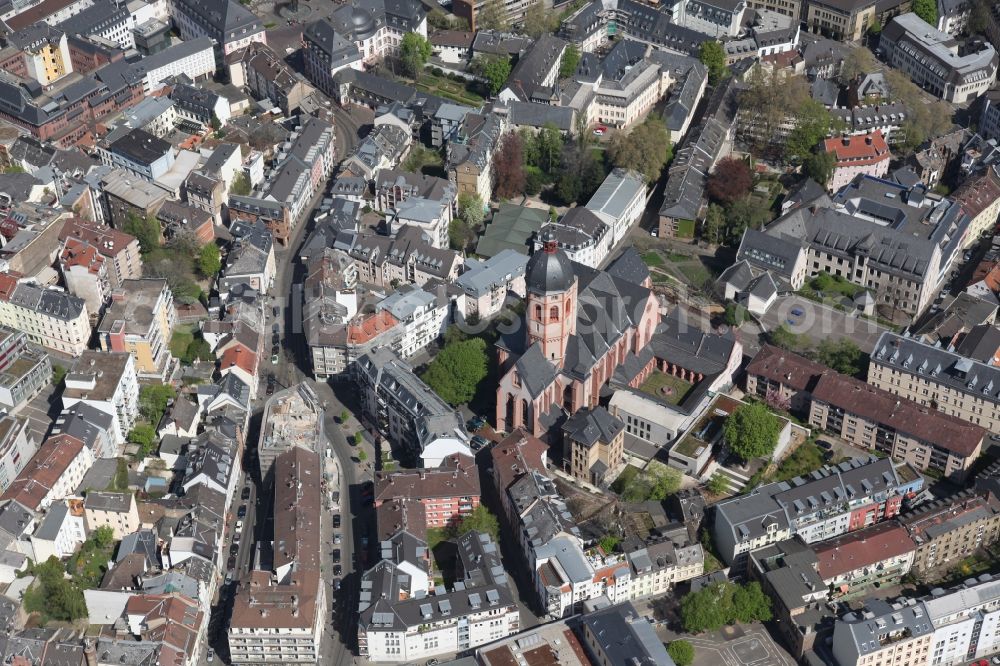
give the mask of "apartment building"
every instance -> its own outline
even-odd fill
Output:
[[[451,304],[443,289],[425,285],[426,289],[420,289],[413,285],[404,285],[375,305],[376,312],[387,311],[399,322],[401,329],[400,336],[393,342],[393,349],[405,360],[443,336],[450,318]]]
[[[609,242],[616,246],[642,216],[646,203],[646,182],[636,171],[617,168],[611,171],[585,206],[607,225],[611,231]]]
[[[344,68],[363,69],[362,55],[355,44],[337,32],[336,28],[329,20],[321,19],[308,25],[303,32],[303,59],[305,76],[315,86],[330,96],[336,95],[336,85],[334,76]]]
[[[55,502],[75,494],[84,476],[95,460],[93,453],[80,440],[68,435],[53,435],[45,441],[7,489],[0,496],[0,500],[15,500],[36,513],[47,509]]]
[[[877,131],[861,136],[847,136],[825,139],[824,150],[835,157],[835,166],[827,186],[828,192],[836,192],[860,175],[866,175],[876,178],[885,177],[892,156],[888,146],[881,132]]]
[[[52,365],[49,355],[42,350],[28,344],[27,334],[0,326],[0,405],[14,411],[52,382]]]
[[[34,24],[6,35],[6,46],[20,51],[12,63],[6,63],[5,70],[23,78],[30,78],[44,86],[48,85],[73,72],[66,32],[43,22]]]
[[[390,288],[394,281],[398,284],[414,284],[421,286],[433,279],[448,281],[454,280],[464,262],[462,255],[454,250],[435,248],[418,228],[407,225],[397,231],[394,238],[372,235],[359,235],[347,252],[355,261],[358,278],[362,282]]]
[[[142,277],[142,262],[138,240],[134,237],[119,230],[80,218],[76,217],[67,220],[59,235],[60,241],[68,242],[71,238],[89,245],[105,258],[108,279],[111,288],[118,288],[128,279],[137,279]]]
[[[463,418],[422,381],[413,372],[391,349],[375,347],[357,360],[355,375],[359,389],[363,413],[383,435],[396,445],[420,457],[424,467],[437,467],[445,457],[458,453],[471,456]]]
[[[834,657],[839,666],[897,666],[901,664],[921,666],[931,663],[931,650],[935,631],[926,606],[922,601],[910,604],[904,599],[892,603],[878,599],[870,599],[862,610],[846,614],[835,624],[832,647]]]
[[[747,0],[747,6],[751,9],[762,9],[776,12],[796,20],[800,19],[801,13],[801,8],[803,0]]]
[[[982,427],[991,432],[1000,432],[1000,368],[968,358],[947,349],[927,345],[915,338],[906,337],[886,331],[879,339],[872,353],[867,380],[874,387],[914,402],[919,405]]]
[[[246,47],[252,42],[266,42],[266,32],[262,22],[248,9],[235,0],[171,0],[167,3],[170,16],[179,32],[182,40],[187,41],[203,37],[211,38],[219,50],[216,60],[221,61],[226,55]]]
[[[827,366],[780,348],[765,343],[751,361],[746,370],[746,393],[775,404],[787,404],[792,411],[801,414],[808,414],[811,406],[812,392],[820,376],[830,370]]]
[[[631,127],[666,94],[668,87],[661,84],[669,83],[670,79],[661,80],[661,70],[659,65],[647,56],[649,45],[638,41],[624,39],[617,42],[599,64],[586,57],[574,76],[579,83],[592,88],[594,95],[593,108],[588,111],[588,119],[610,126],[622,129]]]
[[[871,587],[896,583],[911,570],[914,561],[916,545],[904,528],[894,521],[886,521],[812,545],[817,558],[817,571],[827,587],[847,595]]]
[[[176,155],[173,146],[168,142],[140,129],[134,129],[124,135],[116,137],[108,144],[99,146],[98,152],[104,164],[124,170],[139,178],[149,181],[155,181],[171,170]]]
[[[570,473],[576,478],[599,487],[607,487],[618,475],[624,467],[624,446],[625,424],[617,417],[612,415],[602,405],[597,407],[580,409],[568,418],[562,427],[563,445],[563,459],[570,462]]]
[[[476,316],[481,319],[488,319],[501,311],[509,293],[522,298],[526,295],[525,280],[525,269],[528,259],[526,255],[508,248],[485,260],[466,258],[463,271],[453,283],[463,291],[461,313],[465,318]]]
[[[321,575],[320,521],[324,519],[321,509],[321,465],[319,453],[293,446],[274,460],[274,510],[283,517],[274,521],[274,553],[272,571],[254,569],[236,595],[228,631],[228,640],[232,664],[248,665],[272,663],[315,664],[320,660],[321,640],[328,618],[325,584]]]
[[[634,600],[663,595],[674,589],[678,583],[691,580],[704,574],[704,552],[701,544],[695,543],[680,546],[669,538],[645,543],[641,547],[625,553],[630,569],[628,579],[628,599]]]
[[[0,325],[24,332],[31,342],[64,354],[78,356],[85,350],[90,337],[89,315],[84,301],[61,290],[41,287],[33,283],[19,283],[13,275],[0,273]]]
[[[596,269],[607,258],[608,254],[613,248],[613,234],[611,228],[588,208],[578,206],[568,210],[558,221],[546,223],[536,235],[533,243],[535,252],[541,251],[545,238],[552,238],[571,261]]]
[[[314,90],[306,83],[286,64],[281,56],[263,42],[253,42],[244,49],[230,55],[227,61],[232,82],[237,87],[246,87],[258,100],[267,99],[272,101],[286,114],[295,114],[299,109],[303,98]],[[303,36],[308,49],[311,26],[306,28]],[[308,50],[303,50],[309,68]]]
[[[932,470],[952,479],[963,480],[981,451],[986,432],[982,427],[967,423],[956,417],[939,412],[847,376],[831,373],[821,376],[813,391],[809,423],[813,427],[831,432],[856,446],[877,452],[907,463],[919,470]]]
[[[963,490],[953,495],[923,503],[913,510],[902,515],[898,519],[916,545],[912,571],[919,575],[923,575],[939,567],[953,566],[979,549],[990,546],[1000,540],[1000,501],[989,491]]]
[[[876,10],[876,0],[806,0],[806,5],[804,18],[809,31],[842,41],[851,42],[860,40],[870,26],[874,23]]]
[[[138,531],[141,526],[138,511],[137,503],[133,494],[129,492],[124,493],[91,491],[87,493],[84,502],[84,507],[86,526],[88,533],[105,526],[110,527],[114,533],[114,539],[117,541],[134,532]]]
[[[993,233],[1000,218],[1000,165],[994,164],[977,173],[966,178],[951,197],[960,204],[971,219],[967,236],[963,247],[969,248],[986,235]]]
[[[996,80],[999,58],[995,48],[988,42],[983,42],[973,49],[960,47],[959,43],[950,35],[935,28],[912,12],[895,17],[880,33],[879,46],[887,63],[907,74],[916,85],[929,93],[946,101],[958,104],[973,100],[992,87]]]
[[[878,459],[873,457],[867,460],[856,460],[822,468],[808,478],[759,486],[748,494],[728,499],[717,505],[714,529],[715,543],[724,561],[739,570],[746,567],[748,553],[798,535],[806,543],[812,543],[835,537],[891,518],[899,513],[904,497],[923,488],[923,478],[905,464],[895,464],[889,458]]]
[[[4,414],[0,419],[0,492],[5,492],[15,481],[22,471],[29,463],[39,447],[39,443],[35,439],[33,434],[28,428],[28,423],[27,419]]]
[[[106,258],[98,252],[96,247],[73,237],[67,238],[59,258],[59,267],[68,291],[73,295],[83,300],[92,319],[96,320],[111,292]]]
[[[168,346],[177,322],[172,293],[165,279],[139,279],[125,281],[120,289],[112,295],[112,300],[97,329],[101,349],[106,352],[127,352],[134,358],[136,371],[140,377],[165,380],[173,368],[173,359]]]
[[[579,627],[579,634],[586,649],[595,664],[669,664],[673,661],[667,652],[666,645],[656,637],[655,631],[646,618],[630,603],[626,602],[608,607],[598,604],[583,615]]]
[[[123,446],[135,422],[139,410],[138,399],[139,395],[138,382],[134,359],[130,353],[122,352],[85,351],[72,372],[66,375],[62,399],[63,410],[80,403],[90,405],[111,417],[116,446]]]
[[[142,80],[144,92],[148,94],[158,91],[164,87],[164,83],[182,74],[192,81],[203,81],[210,78],[216,72],[216,63],[213,41],[207,37],[200,37],[196,39],[181,41],[151,55],[147,55],[129,67],[129,74]]]
[[[499,147],[501,138],[509,130],[507,118],[495,113],[467,113],[456,140],[447,142],[445,166],[449,179],[456,184],[458,194],[466,193],[479,196],[483,202],[491,200],[494,187],[492,169],[492,160]]]
[[[383,503],[406,499],[423,503],[426,520],[426,528],[439,528],[454,525],[480,505],[481,494],[478,473],[474,458],[460,454],[446,457],[440,467],[398,471],[389,473],[377,471],[374,478],[374,504],[377,510]]]

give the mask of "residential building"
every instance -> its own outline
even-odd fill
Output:
[[[301,383],[276,393],[265,402],[263,423],[257,447],[262,478],[272,481],[271,475],[278,457],[293,447],[297,447],[318,454],[327,443],[324,427],[325,413],[321,402],[308,383]]]
[[[114,539],[117,541],[138,530],[140,526],[137,503],[133,494],[129,492],[124,493],[92,491],[87,493],[84,502],[85,519],[88,533],[105,526],[110,527],[114,533]]]
[[[913,13],[907,13],[896,17],[882,29],[879,44],[886,62],[907,74],[917,86],[946,101],[959,104],[975,99],[992,86],[996,79],[1000,57],[990,42],[982,42],[975,50],[969,49],[960,55],[959,44],[952,36],[935,28]]]
[[[236,594],[228,632],[230,658],[233,664],[259,664],[265,650],[283,663],[315,664],[320,658],[320,642],[328,616],[325,586],[321,573],[320,521],[324,519],[321,509],[321,472],[320,454],[300,447],[293,447],[276,458],[274,473],[274,508],[282,513],[282,519],[275,521],[273,565],[271,570],[251,570],[248,582]]]
[[[135,368],[138,375],[145,378],[154,377],[165,380],[174,368],[169,346],[176,322],[172,293],[165,279],[126,280],[119,291],[112,295],[112,300],[97,329],[101,349],[106,352],[128,352],[135,360]]]
[[[71,238],[88,244],[104,257],[110,288],[118,288],[128,279],[136,279],[142,277],[142,263],[138,241],[135,237],[115,229],[79,218],[70,218],[66,223],[60,233],[60,240],[66,242]]]
[[[888,171],[888,166],[892,156],[881,132],[877,130],[864,136],[848,136],[826,139],[824,143],[825,152],[834,154],[835,162],[834,170],[827,185],[828,192],[836,192],[849,183],[858,175],[866,175],[876,178],[883,178]]]
[[[906,599],[891,603],[878,599],[870,599],[860,611],[849,613],[836,622],[833,635],[832,649],[836,662],[842,666],[890,666],[894,664],[930,664],[935,631],[925,603],[918,600],[911,606]]]
[[[924,480],[905,464],[899,466],[888,459],[861,459],[822,468],[798,485],[785,482],[765,484],[748,494],[728,499],[717,504],[714,530],[715,542],[724,561],[740,570],[746,566],[746,556],[750,552],[798,535],[806,544],[824,540],[892,518],[899,513],[904,497],[921,489]]]
[[[110,298],[111,292],[106,259],[94,246],[78,239],[70,237],[66,239],[59,261],[60,270],[69,292],[83,300],[94,324],[104,305]]]
[[[804,17],[807,28],[812,32],[844,42],[857,42],[874,22],[876,0],[806,0],[805,13]]]
[[[964,245],[965,249],[971,247],[982,238],[995,232],[1000,214],[1000,164],[995,164],[977,173],[969,176],[952,195],[953,199],[960,204],[971,220]]]
[[[246,88],[258,100],[269,99],[287,115],[296,113],[299,109],[302,101],[313,89],[306,83],[285,63],[283,58],[263,42],[253,42],[245,48],[231,54],[228,58],[230,78],[234,86]],[[303,34],[308,46],[311,26]],[[309,55],[308,49],[302,53]]]
[[[100,148],[99,153],[103,162],[110,166],[123,169],[136,176],[148,181],[154,181],[168,172],[173,164],[175,155],[174,149],[171,144],[140,129],[134,129],[126,134],[114,140],[109,144]]]
[[[674,662],[667,652],[665,644],[658,638],[654,629],[647,619],[640,614],[629,601],[584,613],[580,623],[580,636],[594,662],[600,664],[617,664],[650,663],[669,665]]]
[[[373,180],[379,171],[396,168],[403,159],[412,141],[412,136],[409,129],[393,123],[383,123],[376,126],[344,161],[341,165],[338,177],[346,175],[361,178],[367,181]]]
[[[180,235],[192,234],[199,244],[205,244],[215,242],[214,220],[210,212],[190,205],[168,200],[160,208],[157,212],[156,217],[161,226],[161,233],[164,239],[168,241]]]
[[[40,523],[30,537],[34,560],[43,562],[52,556],[60,560],[70,557],[86,540],[86,531],[81,500],[72,500],[67,502],[57,502],[49,509]]]
[[[393,349],[404,359],[409,358],[443,336],[450,317],[450,301],[437,291],[444,291],[426,285],[427,289],[421,289],[411,285],[404,285],[375,305],[376,312],[389,311],[400,324],[401,334],[393,343]]]
[[[79,440],[69,435],[54,435],[46,440],[14,480],[0,496],[0,500],[15,500],[36,513],[47,510],[53,503],[75,494],[84,476],[95,460],[93,453]]]
[[[455,139],[447,144],[445,165],[449,179],[456,184],[458,196],[464,193],[478,196],[484,203],[491,200],[494,187],[492,169],[492,160],[502,137],[508,131],[506,118],[495,113],[468,113],[461,129]]]
[[[359,281],[389,289],[394,284],[414,284],[420,288],[431,280],[451,281],[458,277],[458,272],[463,263],[462,255],[454,250],[435,248],[419,229],[405,225],[391,238],[375,235],[358,235],[346,253],[354,260]]]
[[[25,403],[34,397],[52,381],[52,365],[49,355],[42,350],[28,344],[27,335],[21,331],[0,327],[0,405],[12,411],[17,411]]]
[[[138,412],[138,380],[133,356],[126,352],[85,351],[72,372],[66,375],[62,399],[63,410],[72,407],[78,403],[89,405],[110,416],[113,422],[112,432],[117,446],[122,446],[135,423]]]
[[[130,75],[141,79],[143,83],[143,90],[147,94],[160,90],[170,80],[182,74],[194,83],[210,79],[216,70],[216,64],[213,41],[208,37],[200,37],[193,39],[182,41],[150,55],[144,57],[130,66]]]
[[[226,255],[224,267],[218,278],[217,286],[221,298],[226,299],[232,290],[239,285],[244,285],[264,294],[268,293],[273,285],[276,271],[276,262],[273,237],[265,225],[258,221],[254,223],[235,221],[230,228],[230,233],[234,240]]]
[[[334,77],[339,71],[347,68],[360,70],[364,67],[362,56],[356,44],[339,33],[333,23],[326,19],[321,19],[308,25],[303,32],[305,76],[314,85],[328,95],[335,95],[337,86]]]
[[[228,54],[246,47],[252,42],[266,42],[266,33],[262,22],[249,10],[234,0],[171,0],[167,3],[172,21],[180,33],[182,40],[187,41],[202,37],[210,37],[219,48],[219,62]]]
[[[606,487],[617,477],[624,465],[624,443],[625,425],[620,419],[612,415],[601,405],[594,408],[583,408],[571,415],[562,426],[563,446],[563,459],[570,462],[569,472],[576,478],[599,487]]]
[[[565,41],[548,33],[543,33],[518,60],[511,73],[506,86],[497,94],[498,99],[505,102],[518,101],[549,101],[554,94],[553,89],[558,77],[561,60],[567,45]]]
[[[432,246],[439,249],[449,249],[449,239],[448,231],[456,202],[454,189],[450,188],[448,198],[435,200],[416,196],[409,197],[399,202],[387,212],[386,223],[390,230],[403,226],[409,226],[419,229],[430,241]]]
[[[376,347],[357,360],[355,375],[359,386],[363,413],[385,437],[403,450],[418,456],[425,467],[437,467],[445,457],[458,453],[471,456],[463,420],[460,414],[449,406],[429,387],[390,349]]]
[[[812,391],[820,376],[830,370],[827,366],[786,350],[765,343],[751,361],[746,370],[746,393],[764,400],[771,404],[787,404],[791,411],[801,414],[808,414],[811,405]]]
[[[852,378],[834,373],[828,373],[821,376],[812,392],[812,402],[809,423],[812,427],[827,430],[856,446],[877,452],[905,462],[920,470],[932,469],[949,478],[963,480],[981,451],[986,432],[982,427],[970,424],[954,416],[942,413]]]
[[[609,242],[612,247],[617,246],[635,224],[640,220],[646,205],[646,186],[644,178],[634,171],[616,168],[611,171],[585,206],[607,225],[611,231]]]
[[[51,350],[72,356],[78,356],[85,350],[91,334],[88,312],[84,301],[61,290],[43,288],[33,283],[19,283],[9,274],[0,274],[0,325],[25,332],[30,341]]]
[[[200,125],[208,130],[215,121],[224,127],[232,116],[232,106],[228,99],[222,95],[207,88],[174,81],[169,94],[181,121],[188,121],[196,126]]]
[[[911,570],[914,559],[916,545],[905,529],[894,522],[889,521],[877,524],[811,545],[817,557],[817,571],[827,587],[841,594],[850,594],[867,589],[896,583]]]
[[[424,506],[425,528],[439,528],[451,526],[461,521],[462,517],[472,512],[480,503],[480,487],[478,473],[474,458],[460,454],[445,457],[440,467],[390,472],[376,471],[374,479],[374,504],[376,509],[385,503],[406,500],[419,502]]]
[[[20,77],[31,79],[44,86],[49,85],[73,71],[66,34],[63,30],[42,22],[34,24],[6,35],[6,47],[18,50],[18,55],[13,62],[6,62],[5,70]]]
[[[131,216],[150,217],[155,215],[164,202],[173,197],[170,191],[158,184],[138,177],[122,169],[115,169],[101,179],[101,186],[104,196],[104,219],[116,228],[121,229],[127,225]]]
[[[56,418],[52,426],[51,435],[66,434],[80,440],[92,451],[95,458],[115,458],[118,454],[117,433],[114,429],[113,417],[97,408],[83,402],[79,402],[71,407],[65,408]]]
[[[509,293],[523,299],[525,295],[524,275],[528,257],[512,249],[506,249],[483,261],[470,258],[466,259],[465,269],[454,282],[464,293],[462,312],[463,317],[477,316],[481,319],[487,319],[501,312]]]
[[[28,428],[29,423],[26,418],[18,417],[5,414],[0,419],[0,492],[5,492],[15,481],[23,470],[27,466],[40,446],[33,434]]]
[[[578,207],[570,208],[558,221],[545,224],[534,241],[535,252],[542,250],[542,237],[552,236],[561,250],[574,262],[596,269],[607,257],[613,246],[613,234],[610,227],[588,208]]]
[[[1000,90],[988,90],[981,97],[982,101],[978,127],[980,135],[987,139],[995,139],[1000,140]]]
[[[387,341],[395,333],[389,331],[395,327],[394,317],[376,317],[375,322],[384,322],[386,326],[366,336],[359,336],[356,325],[350,323],[358,311],[358,295],[355,289],[357,278],[356,266],[349,256],[338,250],[326,248],[323,253],[312,257],[306,264],[306,274],[303,291],[303,330],[310,352],[314,376],[325,379],[348,371],[349,340],[355,339],[363,346],[369,342],[360,338],[376,338]],[[349,329],[355,325],[354,335]]]
[[[1000,503],[990,491],[964,490],[952,495],[922,503],[913,510],[902,514],[898,519],[916,545],[913,567],[914,574],[924,575],[938,568],[949,567],[969,556],[981,548],[988,548],[1000,539]]]
[[[700,543],[677,544],[673,539],[649,540],[636,550],[629,550],[626,555],[630,568],[628,598],[633,600],[659,596],[667,593],[674,589],[677,583],[690,580],[700,576],[704,573],[704,552]]]
[[[995,432],[1000,428],[1000,368],[965,357],[955,351],[926,344],[914,338],[886,332],[879,339],[872,353],[867,380],[873,386],[918,404]]]

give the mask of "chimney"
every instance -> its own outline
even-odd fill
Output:
[[[849,136],[845,135],[842,138],[842,145],[845,146],[849,146],[851,141]]]
[[[872,145],[873,141],[873,137],[869,134],[867,135],[866,136],[865,141],[867,145]]]

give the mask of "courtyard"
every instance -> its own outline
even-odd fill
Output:
[[[670,375],[659,370],[654,370],[639,388],[642,392],[673,405],[677,405],[681,403],[693,386],[690,382],[676,376]]]

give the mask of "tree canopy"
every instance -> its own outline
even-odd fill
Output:
[[[843,60],[840,73],[840,79],[845,85],[861,76],[871,73],[877,69],[877,63],[873,54],[866,48],[854,48],[850,50]]]
[[[28,612],[38,612],[46,619],[70,622],[86,616],[87,609],[82,590],[76,585],[64,576],[65,570],[62,563],[54,556],[50,556],[45,562],[36,564],[32,570],[36,580],[25,595],[25,607]]]
[[[936,0],[914,0],[912,6],[912,11],[932,27],[936,27],[938,19],[938,9]]]
[[[580,60],[581,55],[579,50],[575,44],[570,43],[566,48],[561,59],[559,73],[559,78],[566,78],[572,75],[576,70]]]
[[[473,62],[473,71],[486,80],[491,95],[496,95],[504,86],[511,72],[511,61],[509,57],[494,55],[483,55],[476,58]]]
[[[836,156],[832,153],[822,150],[818,150],[808,155],[803,162],[802,168],[804,173],[822,186],[826,186],[833,174],[836,164]]]
[[[709,176],[707,183],[707,194],[716,201],[723,204],[731,204],[749,193],[753,183],[753,177],[749,166],[745,161],[732,157],[726,157],[719,161],[714,170]]]
[[[900,103],[905,107],[907,116],[902,126],[903,138],[897,145],[903,151],[909,151],[920,145],[929,138],[947,133],[953,125],[952,118],[955,111],[949,104],[940,100],[928,103],[919,88],[911,81],[907,75],[896,69],[887,69],[884,73],[890,92],[891,101]]]
[[[667,646],[667,651],[671,658],[677,666],[690,666],[693,662],[695,653],[694,648],[690,642],[682,639],[678,639],[670,642]]]
[[[250,194],[252,190],[249,179],[245,173],[242,171],[237,172],[230,187],[230,194],[234,194],[240,196],[246,196]]]
[[[723,47],[718,41],[708,40],[702,43],[699,50],[699,58],[704,65],[708,68],[710,84],[714,85],[726,77],[728,73],[725,54]]]
[[[197,262],[199,272],[203,277],[210,278],[218,274],[222,267],[220,249],[214,242],[206,243],[199,251]]]
[[[471,512],[463,517],[459,523],[456,530],[456,536],[460,536],[471,531],[477,531],[489,535],[495,542],[498,538],[499,534],[499,523],[497,518],[484,505],[480,504]]]
[[[716,631],[725,625],[737,622],[766,622],[772,618],[771,601],[764,593],[759,583],[755,581],[742,586],[725,580],[708,585],[696,592],[689,593],[681,601],[681,619],[685,631],[696,634],[705,631]]]
[[[161,229],[159,221],[153,216],[144,217],[133,213],[129,213],[123,228],[125,232],[133,236],[138,240],[141,252],[145,254],[160,246],[161,240]]]
[[[840,373],[853,376],[861,376],[867,369],[867,363],[866,354],[850,339],[843,338],[836,341],[827,338],[821,341],[815,353],[816,360]]]
[[[469,402],[475,394],[479,383],[488,375],[488,364],[485,341],[480,338],[472,338],[447,344],[428,366],[422,378],[440,397],[453,406]]]
[[[400,43],[400,61],[407,73],[415,79],[419,76],[432,53],[432,48],[430,42],[418,32],[406,32]]]
[[[521,30],[532,39],[538,39],[542,34],[555,32],[560,27],[560,13],[550,8],[546,8],[542,2],[536,0],[527,8]]]
[[[657,180],[670,157],[671,144],[669,134],[663,121],[659,117],[651,116],[642,123],[636,126],[629,132],[619,132],[614,135],[608,145],[608,151],[612,164],[616,167],[635,169],[644,176],[647,182],[652,182]]]
[[[763,403],[751,403],[737,408],[725,421],[723,431],[728,448],[745,460],[768,456],[773,452],[778,442],[780,427],[780,420]]]
[[[140,414],[147,422],[154,425],[158,424],[166,410],[169,401],[176,397],[176,390],[173,386],[166,384],[150,384],[144,386],[140,389],[139,402]]]
[[[506,31],[511,27],[502,0],[487,0],[482,9],[475,13],[475,28],[480,29],[500,31]]]

